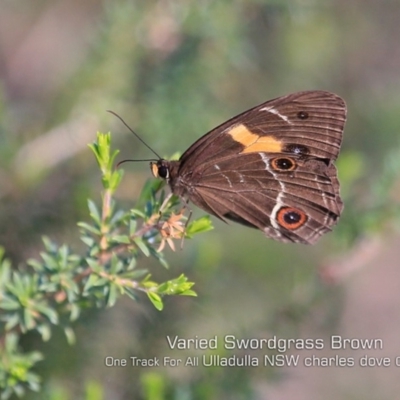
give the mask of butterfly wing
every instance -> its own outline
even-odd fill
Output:
[[[313,243],[336,223],[343,207],[340,197],[336,168],[333,164],[339,153],[346,116],[346,106],[341,98],[329,92],[311,91],[296,93],[266,102],[235,117],[216,128],[195,142],[181,157],[178,171],[179,181],[175,182],[175,187],[186,194],[193,203],[222,219],[228,219],[263,230],[267,236],[283,241]]]
[[[342,98],[332,93],[324,91],[304,91],[277,98],[263,103],[238,115],[215,128],[195,142],[181,157],[181,170],[194,170],[209,162],[213,163],[217,159],[240,153],[244,150],[248,152],[255,152],[260,149],[278,151],[282,149],[279,143],[288,145],[292,144],[301,145],[308,148],[309,156],[320,157],[325,157],[335,161],[339,153],[344,125],[346,118],[346,106]],[[258,146],[249,146],[255,138],[251,134],[260,136],[261,141]]]
[[[218,163],[216,168],[210,167],[204,171],[203,177],[197,183],[191,200],[196,204],[222,219],[228,219],[263,230],[266,235],[277,240],[307,243],[313,243],[336,223],[342,209],[342,204],[338,190],[339,185],[336,176],[336,167],[332,164],[328,165],[319,161],[304,159],[299,156],[292,156],[291,159],[297,167],[291,171],[280,171],[272,169],[277,155],[264,153],[261,159],[258,154],[246,154],[238,156],[233,160],[226,159]]]

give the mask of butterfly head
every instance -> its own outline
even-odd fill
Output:
[[[166,160],[162,159],[160,159],[155,162],[150,162],[150,166],[152,173],[154,177],[163,179],[167,181],[167,183],[170,177],[170,162]]]
[[[179,175],[180,161],[170,161],[163,159],[158,159],[160,160],[150,162],[150,166],[153,176],[164,180],[168,183],[173,193],[177,195],[183,195],[186,191],[186,185],[181,182],[181,176]]]

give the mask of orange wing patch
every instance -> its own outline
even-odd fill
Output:
[[[277,153],[282,152],[282,142],[276,139],[272,136],[264,135],[266,136],[261,136],[251,132],[246,126],[242,124],[238,124],[233,127],[227,132],[232,138],[234,140],[244,146],[244,150],[240,153],[264,152]]]

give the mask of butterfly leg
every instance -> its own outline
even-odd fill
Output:
[[[164,200],[159,210],[160,218],[163,211],[166,207],[173,194],[172,193],[172,192],[168,194]]]
[[[188,208],[189,212],[189,214],[184,226],[184,228],[181,240],[181,250],[183,249],[184,237],[185,239],[187,227],[189,223],[192,216],[192,209],[190,208]],[[188,199],[185,200],[186,203],[182,209],[181,212],[183,214],[188,204]]]

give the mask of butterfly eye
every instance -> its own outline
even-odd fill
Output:
[[[169,169],[168,167],[164,165],[160,165],[158,168],[158,176],[163,179],[168,179],[169,177]]]

